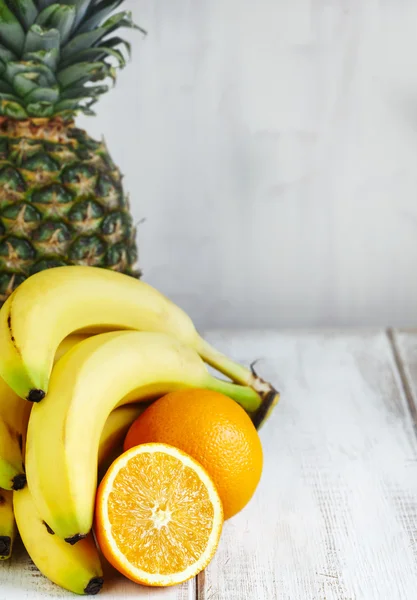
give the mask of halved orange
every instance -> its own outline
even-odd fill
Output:
[[[135,582],[151,586],[169,586],[181,583],[195,576],[208,565],[215,553],[220,539],[223,523],[223,508],[216,487],[203,467],[187,454],[169,445],[151,443],[137,446],[124,453],[113,463],[99,486],[96,504],[95,527],[96,538],[105,557],[116,569]]]

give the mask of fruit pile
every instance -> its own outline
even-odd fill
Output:
[[[159,292],[142,281],[107,269],[79,266],[65,266],[42,271],[28,278],[10,295],[0,311],[0,539],[0,559],[11,555],[16,526],[29,555],[42,573],[57,584],[78,594],[96,594],[104,584],[100,553],[119,571],[137,583],[164,587],[186,581],[206,567],[216,551],[224,520],[238,513],[250,500],[261,477],[262,449],[256,429],[266,420],[279,397],[275,389],[250,370],[226,357],[201,338],[188,316]],[[209,365],[230,379],[216,378],[206,365]]]
[[[0,560],[10,557],[17,527],[28,553],[41,572],[58,585],[80,594],[96,594],[103,585],[101,554],[121,572],[138,583],[163,586],[185,581],[205,568],[216,550],[224,519],[235,515],[249,500],[258,484],[262,467],[262,450],[256,430],[266,419],[279,397],[273,387],[245,368],[218,352],[200,337],[186,314],[138,278],[135,228],[120,173],[103,142],[97,142],[75,126],[74,119],[78,113],[92,114],[92,107],[115,78],[116,68],[124,68],[131,45],[119,35],[122,28],[138,29],[128,11],[116,12],[125,0],[18,0],[0,0],[0,306],[0,383]],[[229,381],[213,377],[206,364],[228,377]]]

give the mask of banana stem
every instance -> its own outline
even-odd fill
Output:
[[[249,387],[236,384],[212,377],[210,377],[207,387],[209,389],[223,394],[231,398],[241,405],[244,410],[250,414],[256,413],[259,409],[262,403],[262,399],[256,391]]]
[[[196,349],[205,362],[220,372],[229,377],[236,383],[247,386],[251,384],[252,376],[251,370],[235,362],[209,344],[207,341],[200,337]]]
[[[216,387],[211,388],[225,394],[236,400],[250,415],[257,430],[264,424],[271,414],[274,407],[278,402],[280,396],[278,391],[270,384],[257,375],[253,367],[247,368],[235,362],[217,350],[202,338],[199,338],[196,349],[205,362],[220,372],[229,377],[237,384],[242,384],[238,386],[214,378],[217,387],[220,381],[223,391]],[[229,394],[226,389],[230,390]],[[252,395],[248,392],[252,391]]]

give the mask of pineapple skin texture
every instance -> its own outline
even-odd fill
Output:
[[[86,132],[58,119],[52,121],[44,119],[22,121],[0,120],[0,306],[18,285],[31,275],[44,269],[67,265],[83,265],[107,268],[135,277],[141,276],[137,264],[136,232],[129,209],[129,202],[123,190],[121,173],[112,160],[104,143],[91,139]]]

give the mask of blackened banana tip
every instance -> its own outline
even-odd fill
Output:
[[[252,418],[252,420],[257,430],[261,429],[260,428],[268,418],[273,408],[277,403],[279,401],[280,395],[276,389],[272,388],[264,397],[261,405]]]
[[[75,544],[83,539],[84,539],[88,536],[85,534],[77,534],[71,537],[65,538],[65,542],[69,543],[71,545],[75,545]]]
[[[10,555],[11,549],[11,538],[7,536],[0,536],[0,557],[7,557]]]
[[[39,403],[45,396],[46,395],[44,391],[39,389],[31,389],[27,397],[27,400],[34,403]]]
[[[27,482],[26,475],[24,474],[19,474],[14,477],[12,483],[12,487],[13,491],[19,491],[25,488]]]
[[[91,579],[88,584],[84,590],[85,595],[94,595],[98,594],[101,590],[103,586],[105,580],[101,577],[97,577]]]

